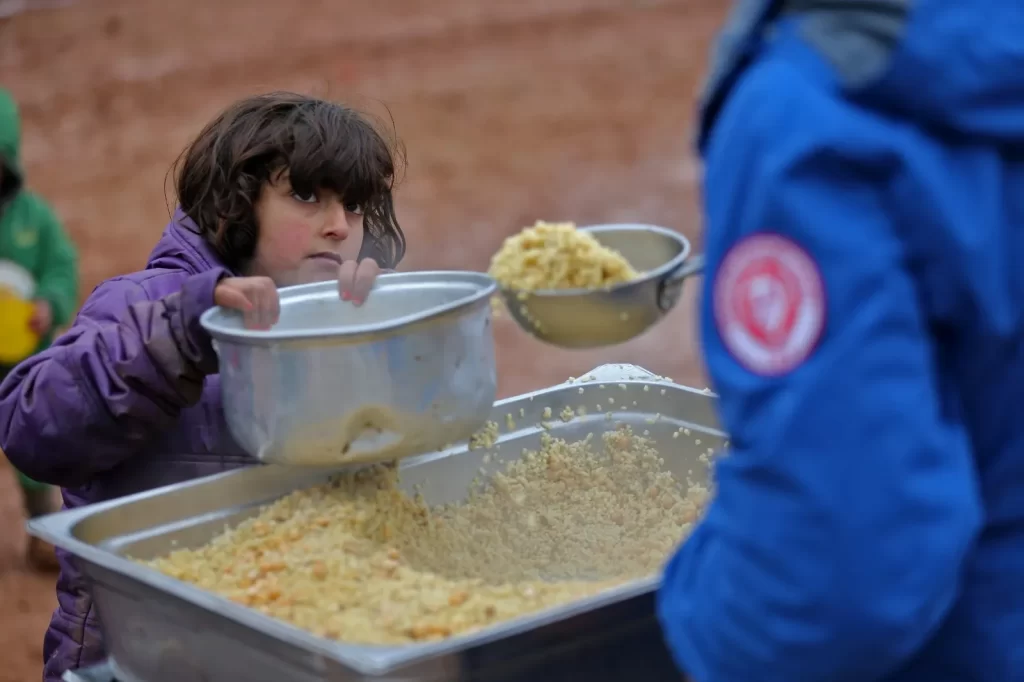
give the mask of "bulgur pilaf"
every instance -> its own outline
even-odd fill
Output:
[[[331,483],[287,495],[200,548],[180,550],[144,563],[162,572],[328,638],[363,644],[398,644],[442,639],[593,594],[620,583],[656,573],[702,512],[709,495],[705,487],[683,484],[666,471],[651,441],[624,427],[598,438],[603,447],[596,447],[592,437],[571,443],[544,434],[541,449],[507,465],[462,503],[431,508],[400,490],[396,466],[381,465],[336,477]]]
[[[590,233],[578,230],[572,222],[552,223],[537,221],[535,225],[505,239],[500,249],[492,258],[488,273],[504,288],[524,292],[548,289],[599,289],[636,279],[640,275],[620,253],[603,245]]]

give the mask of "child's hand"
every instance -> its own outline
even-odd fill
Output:
[[[256,276],[258,277],[232,277],[221,280],[214,289],[214,301],[216,305],[243,312],[244,326],[248,329],[268,329],[278,321],[280,310],[279,298],[276,286],[270,277]]]
[[[32,332],[40,336],[44,336],[51,329],[53,322],[52,308],[49,302],[43,299],[38,299],[33,302],[33,312],[29,321],[29,326]]]
[[[350,300],[357,306],[364,302],[376,278],[382,272],[379,264],[371,258],[365,258],[358,262],[350,260],[345,261],[339,266],[338,277],[339,294],[342,300]]]

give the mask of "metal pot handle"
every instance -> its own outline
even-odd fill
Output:
[[[683,281],[690,276],[702,273],[705,262],[705,254],[696,254],[686,260],[676,269],[664,277],[659,284],[657,298],[657,303],[661,312],[665,313],[674,307],[678,301],[681,291]]]

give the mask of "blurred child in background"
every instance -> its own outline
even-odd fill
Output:
[[[19,111],[9,92],[0,87],[0,272],[0,284],[8,303],[0,314],[4,317],[2,338],[0,342],[0,382],[28,350],[29,354],[43,350],[50,345],[55,330],[69,320],[77,304],[78,278],[76,250],[51,207],[44,199],[26,189],[24,175],[19,162],[20,134]],[[55,489],[18,472],[17,476],[22,491],[26,514],[29,518],[55,511],[59,504]],[[57,568],[52,547],[33,538],[29,543],[28,558],[38,568]],[[31,288],[26,292],[15,292],[14,278],[23,277]],[[18,316],[14,305],[25,305],[26,315]],[[20,300],[23,293],[28,293],[26,302]],[[15,342],[23,348],[14,348]]]

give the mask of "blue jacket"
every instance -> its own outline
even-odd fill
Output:
[[[705,357],[733,448],[715,467],[716,495],[704,519],[666,568],[658,608],[667,641],[680,667],[696,682],[1013,682],[1024,679],[1024,8],[1020,0],[844,2],[806,2],[795,12],[767,0],[740,2],[711,79],[700,143],[705,166],[707,280],[700,314]]]

